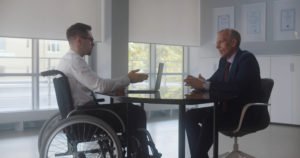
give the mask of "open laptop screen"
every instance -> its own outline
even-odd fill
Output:
[[[163,73],[164,63],[159,63],[158,69],[157,76],[155,84],[155,89],[157,92],[160,88],[162,76]]]
[[[154,89],[140,90],[127,90],[127,93],[154,93],[158,92],[160,88],[161,82],[163,71],[164,64],[163,63],[159,63],[158,67],[158,71],[156,77],[155,85]]]

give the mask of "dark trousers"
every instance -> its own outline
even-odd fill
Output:
[[[185,121],[186,119],[185,125],[190,149],[191,157],[192,158],[209,158],[208,153],[209,150],[212,145],[213,141],[213,108],[211,107],[207,107],[209,108],[205,108],[193,109],[186,112]],[[224,127],[222,128],[232,129],[236,127],[237,121],[237,119],[233,117],[230,113],[226,113],[218,112],[217,115],[217,120],[220,126]]]
[[[133,139],[138,139],[140,143],[140,148],[142,152],[138,152],[138,156],[137,154],[136,157],[141,158],[145,158],[149,155],[148,152],[148,148],[146,144],[147,140],[146,134],[143,132],[141,132],[137,129],[146,129],[146,114],[143,108],[140,107],[132,104],[120,103],[116,103],[118,104],[100,105],[96,105],[104,109],[108,109],[114,112],[121,118],[125,125],[126,129],[126,139],[128,146],[127,152],[128,156],[128,158],[131,158],[131,154],[129,153],[133,153],[136,149],[136,144]],[[120,121],[118,120],[114,117],[106,112],[100,111],[94,110],[96,111],[91,112],[91,114],[102,119],[106,122],[111,126],[117,131],[120,131]]]

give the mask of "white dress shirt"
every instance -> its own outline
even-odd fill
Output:
[[[93,100],[93,98],[91,95],[91,91],[95,92],[104,93],[110,93],[119,88],[129,86],[130,81],[127,75],[122,77],[118,79],[104,79],[98,76],[90,67],[83,58],[72,50],[66,53],[62,59],[61,59],[57,68],[60,72],[61,71],[68,77],[72,95],[75,106],[80,106],[84,104]]]
[[[230,70],[232,65],[232,64],[234,60],[237,53],[236,51],[235,53],[228,58],[227,59],[227,63],[228,61],[231,65],[230,66]]]

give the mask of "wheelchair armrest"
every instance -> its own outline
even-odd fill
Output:
[[[94,92],[95,94],[94,93],[94,97],[96,93],[97,94],[108,96],[114,96],[116,94],[112,93],[106,93]],[[114,99],[111,97],[110,98],[110,104],[113,104],[114,103]]]
[[[83,111],[87,110],[94,109],[100,108],[98,107],[102,105],[92,104],[90,105],[76,106],[75,108],[76,112],[78,110],[85,110]]]
[[[46,70],[48,71],[44,71],[40,73],[40,75],[45,77],[46,76],[54,76],[59,74],[63,76],[64,76],[66,75],[62,72],[58,70]]]
[[[238,127],[232,132],[235,133],[239,132],[242,126],[244,118],[248,109],[251,107],[256,106],[266,106],[266,107],[270,105],[271,104],[263,103],[249,103],[247,104],[243,107],[239,121]]]
[[[96,104],[97,103],[104,102],[106,100],[102,98],[98,98],[100,99],[95,99]]]

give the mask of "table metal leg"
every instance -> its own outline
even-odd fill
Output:
[[[144,109],[144,103],[140,103],[142,109]]]
[[[185,132],[184,117],[186,109],[186,105],[185,104],[181,104],[180,106],[179,104],[179,118],[178,123],[179,121],[178,132],[179,132],[178,135],[178,157],[181,158],[185,158]]]
[[[219,142],[218,137],[218,124],[217,117],[218,107],[218,103],[215,103],[214,108],[214,112],[213,117],[214,119],[213,123],[214,121],[213,126],[213,158],[218,158],[218,140]]]

